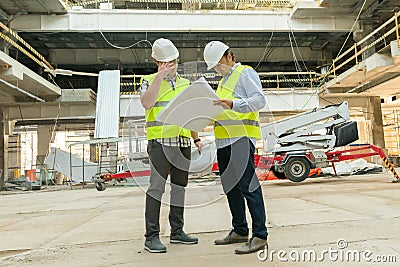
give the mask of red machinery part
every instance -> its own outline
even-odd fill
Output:
[[[369,144],[364,144],[362,145],[353,145],[354,147],[349,149],[329,151],[325,152],[328,162],[330,162],[336,174],[335,165],[333,163],[343,161],[357,159],[366,157],[379,155],[387,168],[391,171],[396,180],[392,182],[400,182],[400,178],[384,152],[383,149],[377,146]],[[260,180],[271,180],[278,179],[269,171],[273,164],[281,161],[285,158],[281,155],[269,156],[264,156],[256,154],[254,156],[255,167],[265,171],[258,171],[257,174]],[[309,176],[317,175],[321,173],[321,168],[311,169]],[[212,172],[217,172],[219,171],[217,162],[215,162],[212,167]],[[372,151],[353,154],[357,151],[361,152],[364,150],[372,150]],[[310,158],[309,153],[306,157]]]
[[[142,171],[129,171],[121,173],[111,174],[105,174],[100,177],[104,180],[106,180],[119,179],[137,177],[148,176],[150,176],[150,170],[144,170]]]

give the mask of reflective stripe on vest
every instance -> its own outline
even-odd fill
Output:
[[[175,125],[167,124],[162,122],[156,121],[157,116],[174,97],[186,88],[190,84],[189,80],[177,77],[176,82],[175,91],[167,81],[163,79],[161,84],[159,93],[153,106],[149,109],[145,110],[146,126],[146,136],[148,140],[159,138],[168,138],[180,136],[190,137],[191,135],[190,130]],[[156,74],[152,74],[146,76],[141,79],[145,79],[151,85],[155,78]]]
[[[261,133],[259,123],[259,113],[258,111],[246,113],[241,113],[230,110],[225,110],[222,114],[215,118],[214,129],[215,138],[220,139],[232,138],[245,136],[247,137],[259,139],[261,138]],[[220,99],[229,99],[233,100],[238,99],[233,96],[235,88],[239,80],[241,74],[245,68],[251,68],[251,67],[242,65],[238,65],[233,71],[222,87],[223,78],[219,83],[217,90],[217,94]]]

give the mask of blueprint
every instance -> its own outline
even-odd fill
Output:
[[[158,121],[179,126],[195,131],[201,131],[208,125],[213,122],[213,119],[224,111],[223,107],[213,104],[213,100],[217,100],[219,98],[206,80],[202,77],[194,82],[186,89],[177,95],[173,100],[169,102],[165,109],[160,112],[157,118]]]

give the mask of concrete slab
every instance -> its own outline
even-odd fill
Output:
[[[298,1],[292,9],[290,13],[292,18],[316,17],[320,17],[339,16],[344,17],[342,16],[347,16],[349,15],[345,13],[348,13],[346,9],[336,4],[334,9],[331,9],[324,7],[326,6],[321,6],[319,1]]]
[[[360,85],[360,81],[363,81],[365,76],[365,71],[359,67],[357,66],[353,66],[347,70],[336,77],[336,79],[331,80],[326,83],[326,87],[329,89],[347,87],[355,87],[359,85]]]
[[[331,81],[327,82],[326,86],[330,89],[337,88],[346,88],[346,87],[350,89],[361,85],[362,84],[369,83],[381,77],[395,67],[393,58],[390,54],[385,54],[375,53],[364,61],[359,63],[359,66],[354,66],[348,69],[348,70],[337,76],[337,78]]]
[[[384,198],[390,201],[390,199],[396,200],[400,200],[400,195],[398,192],[390,190],[378,190],[380,191],[364,192],[363,193],[364,195],[380,197],[380,198]]]
[[[61,234],[56,238],[45,244],[45,247],[51,247],[56,246],[61,243],[70,245],[86,243],[92,243],[113,242],[132,238],[139,239],[143,237],[143,229],[144,225],[143,210],[133,210],[125,209],[127,210],[105,211],[84,219],[79,220],[79,224],[65,232],[60,231]],[[132,214],[133,218],[126,217],[125,214]]]
[[[392,58],[391,54],[384,54],[376,53],[366,59],[365,62],[366,69],[367,73],[375,70],[376,73],[378,73],[385,70],[389,67],[393,66],[394,64],[393,58]]]
[[[367,219],[371,219],[370,217],[366,216],[359,215],[351,212],[342,211],[337,209],[327,209],[322,211],[306,212],[292,212],[284,214],[279,214],[269,213],[269,221],[272,225],[283,226],[291,225],[308,224],[325,223],[342,221],[346,221]]]
[[[393,78],[379,84],[379,85],[372,87],[366,91],[367,93],[372,94],[383,96],[391,96],[397,94],[400,90],[398,86],[398,85],[400,81],[400,70],[399,72],[399,76]],[[399,68],[400,66],[400,65],[398,66]]]
[[[391,53],[393,57],[398,58],[400,57],[400,42],[396,40],[395,41],[391,41],[390,44]]]
[[[103,192],[98,192],[93,188],[6,195],[0,195],[0,266],[193,266],[328,266],[345,264],[351,266],[376,266],[377,262],[368,262],[364,260],[359,262],[334,260],[326,257],[321,261],[295,261],[291,259],[284,261],[277,258],[277,252],[281,250],[287,253],[302,253],[309,249],[320,255],[325,250],[334,249],[346,252],[371,250],[373,256],[392,256],[400,262],[400,232],[396,227],[400,222],[400,201],[398,193],[399,184],[390,183],[392,177],[386,173],[382,174],[309,179],[301,183],[294,183],[283,180],[262,182],[269,225],[269,252],[274,251],[273,259],[260,261],[255,254],[237,256],[233,251],[239,245],[213,246],[213,240],[225,235],[230,226],[230,215],[226,198],[221,192],[220,185],[216,183],[207,187],[192,183],[188,186],[187,197],[191,206],[185,210],[185,230],[199,237],[199,245],[183,245],[169,244],[168,205],[163,205],[160,220],[162,241],[166,244],[168,253],[160,255],[155,255],[143,250],[144,235],[144,188],[109,187]],[[339,250],[337,241],[346,242],[347,248]],[[385,262],[382,266],[397,266],[396,263]],[[209,201],[216,197],[215,201]]]
[[[346,92],[354,88],[360,88],[364,86],[363,90],[368,94],[374,94],[382,96],[395,95],[399,90],[397,86],[400,75],[400,49],[397,41],[391,41],[390,45],[385,49],[380,52],[375,53],[357,65],[352,67],[339,75],[334,79],[326,83],[326,87],[332,92]]]
[[[59,87],[48,81],[23,65],[6,54],[0,51],[0,63],[4,65],[9,66],[8,70],[4,71],[3,75],[3,79],[8,82],[19,88],[36,96],[44,99],[53,97],[53,98],[61,95],[61,90]],[[14,96],[27,96],[22,93],[3,84],[0,87],[1,89]]]
[[[353,211],[359,214],[367,216],[371,218],[385,218],[400,217],[400,210],[393,210],[393,206],[400,206],[400,201],[396,200],[389,200],[384,197],[375,197],[365,196],[361,194],[335,194],[327,196],[311,196],[303,197],[309,200],[315,201],[319,203],[324,203],[329,206],[337,208],[344,211]]]

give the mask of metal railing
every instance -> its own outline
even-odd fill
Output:
[[[337,80],[336,79],[338,75],[345,70],[346,70],[345,66],[349,66],[353,62],[357,70],[359,70],[359,57],[366,51],[379,45],[383,45],[386,47],[392,41],[398,41],[398,46],[400,49],[400,37],[399,22],[400,12],[396,12],[391,18],[361,40],[355,43],[347,50],[339,55],[334,59],[332,64],[326,74],[318,79],[319,80],[324,79],[329,76],[333,75],[333,79]],[[394,25],[383,33],[380,32],[391,25]],[[388,38],[392,36],[392,38]]]

